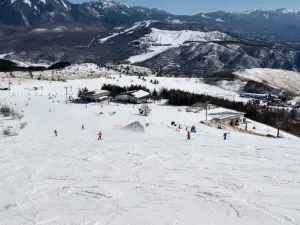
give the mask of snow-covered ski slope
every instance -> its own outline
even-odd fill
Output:
[[[33,72],[32,74],[36,77],[41,75],[45,78],[51,79],[53,76],[56,78],[60,77],[70,79],[87,78],[91,78],[98,77],[97,79],[73,80],[67,81],[75,86],[87,87],[90,89],[99,89],[104,83],[109,84],[113,84],[121,86],[131,86],[129,85],[134,84],[145,86],[153,91],[153,89],[160,90],[162,88],[174,89],[178,89],[195,93],[202,94],[208,94],[219,97],[223,97],[231,100],[240,101],[247,101],[247,99],[239,97],[239,94],[233,91],[227,91],[221,88],[216,86],[212,86],[204,83],[199,79],[195,78],[183,78],[161,77],[149,76],[145,77],[146,81],[144,81],[136,76],[129,76],[112,70],[108,70],[105,68],[98,67],[96,64],[84,63],[86,64],[75,64],[62,70],[56,71]],[[28,78],[28,72],[18,72],[18,71],[13,74],[18,78]],[[0,73],[0,77],[6,77],[10,75],[9,73]],[[160,84],[154,84],[150,82],[152,80],[158,80]],[[1,82],[7,86],[9,80],[5,80]],[[66,84],[62,83],[58,85],[60,85],[62,89]],[[37,85],[39,82],[35,81],[31,81]],[[107,77],[110,77],[114,79],[108,79]]]
[[[220,41],[231,40],[233,38],[224,33],[215,31],[209,32],[186,30],[178,31],[162,30],[155,28],[151,28],[151,32],[138,40],[141,43],[145,45],[149,45],[148,52],[140,55],[130,57],[128,60],[133,63],[144,61],[153,57],[171,48],[177,47],[184,44],[188,42],[205,42]]]
[[[223,41],[230,38],[227,34],[215,31],[211,32],[206,32],[187,30],[178,31],[162,30],[154,28],[151,28],[151,33],[140,39],[140,41],[146,44],[167,45],[177,45],[182,44],[189,41],[205,42],[210,41]]]
[[[294,93],[299,93],[300,89],[300,73],[296,72],[289,71],[276,69],[270,69],[257,68],[253,69],[248,69],[243,71],[239,71],[235,72],[235,74],[241,77],[259,82],[265,82],[268,84],[277,88],[290,91]]]
[[[65,86],[71,85],[75,97],[78,87],[97,82],[97,80],[70,81],[63,83],[40,81],[21,81],[20,85],[13,80],[12,92],[0,92],[0,99],[16,104],[15,108],[23,109],[28,126],[15,137],[0,136],[0,200],[0,224],[11,225],[52,224],[112,224],[116,225],[165,224],[189,225],[202,224],[229,225],[251,225],[255,224],[274,225],[292,225],[300,223],[300,179],[299,175],[300,163],[299,140],[273,139],[232,132],[228,140],[221,140],[224,132],[198,123],[205,118],[205,113],[196,114],[184,112],[184,107],[171,107],[161,103],[150,105],[152,111],[149,117],[138,116],[138,106],[128,105],[105,104],[101,105],[89,104],[86,109],[84,104],[65,104]],[[198,133],[192,135],[192,141],[186,141],[186,133],[177,131],[170,126],[171,120],[185,127],[195,125]],[[144,133],[130,132],[120,128],[137,120],[143,125],[150,122]],[[97,141],[97,134],[101,130],[103,134],[103,141]],[[1,126],[9,124],[9,120],[1,119]],[[33,87],[43,86],[43,90],[31,91]],[[55,128],[58,132],[58,137],[53,136]],[[49,94],[58,96],[48,100]],[[83,123],[86,130],[80,130]],[[111,117],[111,112],[117,112]]]

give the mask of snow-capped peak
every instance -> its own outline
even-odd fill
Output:
[[[122,4],[111,0],[92,0],[91,2],[95,3],[99,3],[104,6],[107,7],[113,7],[117,5]]]
[[[285,14],[296,14],[300,12],[300,10],[291,9],[283,8],[284,9],[279,9],[278,12]]]
[[[250,14],[254,12],[261,11],[263,10],[259,9],[251,9],[253,10],[248,10],[241,13],[242,14]]]

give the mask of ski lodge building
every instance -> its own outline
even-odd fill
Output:
[[[203,111],[207,109],[208,110],[219,108],[219,107],[215,105],[208,103],[210,104],[204,103],[199,102],[197,103],[192,105],[186,108],[186,112],[190,112],[197,113],[201,111]]]
[[[228,111],[225,111],[213,113],[210,113],[209,116],[212,120],[212,121],[224,124],[225,125],[235,126],[239,126],[241,124],[246,122],[245,113],[232,110]]]
[[[245,117],[245,113],[233,110],[222,108],[219,107],[210,103],[203,103],[199,102],[186,108],[186,112],[199,113],[204,111],[209,112],[208,115],[209,120],[213,121],[214,122],[232,126],[238,126],[246,121]]]
[[[86,101],[97,102],[101,102],[107,100],[110,94],[110,92],[105,90],[99,90],[97,89],[95,90],[82,93],[79,97],[81,97],[79,98]]]
[[[132,103],[135,104],[146,103],[150,97],[151,94],[148,92],[141,90],[134,90],[136,91],[131,91],[123,93],[119,94],[121,95],[116,96],[116,100],[122,102]]]

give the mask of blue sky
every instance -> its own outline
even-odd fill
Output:
[[[126,4],[144,6],[152,8],[161,8],[175,14],[195,14],[201,12],[208,12],[220,10],[243,11],[250,9],[272,9],[285,8],[300,9],[300,0],[116,0],[119,2],[128,3]],[[79,3],[88,0],[69,0],[73,2]]]

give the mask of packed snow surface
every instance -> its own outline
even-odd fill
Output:
[[[296,72],[277,69],[268,69],[257,68],[253,69],[249,69],[241,71],[235,72],[235,74],[239,76],[247,79],[256,81],[261,82],[268,82],[266,83],[277,88],[287,90],[296,93],[300,91],[300,73]]]
[[[152,111],[148,117],[138,115],[138,106],[110,103],[82,105],[82,104],[65,104],[65,86],[72,86],[74,90],[68,94],[76,97],[77,89],[88,84],[101,85],[101,79],[93,80],[73,80],[63,83],[36,81],[13,80],[12,92],[0,92],[0,99],[10,102],[18,109],[23,109],[28,126],[15,137],[0,136],[0,163],[1,167],[0,174],[0,224],[30,225],[35,224],[130,224],[134,225],[147,224],[179,224],[251,225],[255,224],[274,225],[292,225],[300,223],[300,179],[299,175],[300,165],[299,140],[273,139],[232,132],[226,142],[222,138],[224,131],[205,126],[199,123],[205,116],[205,111],[198,114],[185,112],[183,107],[170,107],[163,103],[149,104]],[[186,141],[186,131],[178,131],[170,125],[172,120],[183,127],[195,125],[198,133],[192,135],[192,141]],[[136,121],[141,124],[150,123],[143,133],[129,132],[121,128]],[[1,118],[1,127],[12,122]],[[103,132],[102,141],[97,140],[98,131]],[[43,87],[36,91],[32,87]],[[58,136],[53,135],[56,128]],[[80,129],[83,123],[86,129]],[[117,112],[112,117],[111,112]]]
[[[62,70],[54,71],[33,72],[34,77],[37,77],[41,75],[44,79],[60,78],[69,79],[88,78],[92,78],[99,77],[98,79],[92,79],[81,81],[71,81],[76,83],[76,85],[83,85],[87,87],[91,90],[95,89],[99,89],[103,83],[110,84],[114,84],[120,86],[130,86],[131,84],[138,85],[146,86],[149,90],[159,90],[163,88],[173,89],[177,89],[191,92],[201,94],[212,95],[218,97],[223,97],[235,101],[248,101],[248,99],[240,97],[238,93],[230,90],[228,91],[216,86],[212,86],[204,83],[199,79],[193,78],[183,78],[161,77],[149,76],[145,77],[146,81],[138,78],[137,76],[129,76],[115,71],[100,67],[95,64],[89,63],[85,63],[83,64],[74,64]],[[28,72],[13,72],[13,75],[18,78],[28,78]],[[0,72],[0,77],[8,77],[11,73],[6,73]],[[159,81],[159,84],[155,84],[151,83],[151,80],[155,80]],[[138,69],[138,66],[133,68]]]
[[[0,98],[23,110],[28,126],[22,130],[18,131],[19,135],[15,137],[0,136],[0,163],[1,167],[0,174],[0,224],[30,225],[35,224],[130,224],[134,225],[147,224],[179,224],[251,225],[255,224],[274,225],[292,225],[300,223],[300,179],[299,175],[300,163],[299,140],[273,139],[232,132],[228,140],[222,140],[223,131],[199,124],[205,117],[205,111],[198,114],[185,112],[184,107],[171,107],[163,103],[149,104],[152,111],[148,117],[138,115],[138,107],[114,103],[92,104],[65,104],[65,85],[74,87],[69,93],[75,98],[79,87],[101,86],[102,79],[93,80],[72,80],[65,83],[25,80],[13,80],[12,92],[0,92]],[[186,141],[186,133],[170,126],[172,120],[183,127],[195,125],[198,133],[192,135],[192,141]],[[136,121],[142,124],[149,124],[143,133],[129,132],[121,128]],[[7,125],[13,121],[0,118],[1,126]],[[102,141],[97,140],[98,131],[103,132]],[[53,135],[56,128],[58,136]],[[40,87],[34,92],[33,87]],[[80,128],[83,123],[86,129]]]

